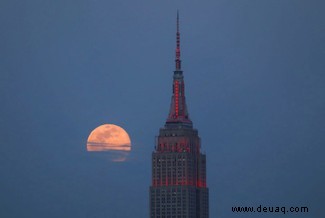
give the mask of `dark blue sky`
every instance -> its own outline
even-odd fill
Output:
[[[12,218],[33,217],[124,218],[149,216],[148,193],[151,174],[151,153],[154,148],[154,138],[164,123],[169,110],[174,62],[176,9],[180,10],[181,26],[182,67],[185,75],[187,102],[191,118],[202,139],[202,148],[207,153],[208,183],[210,190],[210,217],[233,218],[243,216],[231,212],[231,206],[309,206],[309,214],[287,214],[286,217],[322,217],[325,213],[325,163],[324,159],[325,147],[325,29],[324,0],[305,1],[299,0],[263,1],[259,0],[241,1],[229,0],[207,1],[148,1],[59,0],[55,1],[33,0],[28,1],[2,0],[0,4],[0,125],[0,217]],[[127,162],[114,164],[105,153],[86,153],[86,140],[91,130],[104,123],[112,123],[123,127],[129,132],[132,142],[132,151]],[[273,218],[281,215],[267,213],[263,217]],[[255,213],[244,217],[261,217]]]

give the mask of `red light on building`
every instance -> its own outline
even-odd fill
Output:
[[[175,106],[175,117],[177,118],[179,115],[179,82],[176,80],[174,84],[175,90],[174,95],[175,97],[174,96]]]

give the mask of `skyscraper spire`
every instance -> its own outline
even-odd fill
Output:
[[[181,69],[180,50],[179,15],[177,10],[176,49],[176,68],[173,74],[173,83],[171,103],[168,117],[164,126],[159,129],[159,134],[156,138],[154,151],[152,153],[152,177],[150,189],[150,218],[165,218],[169,217],[196,218],[209,218],[209,192],[206,181],[206,155],[201,152],[201,141],[198,134],[198,130],[194,128],[188,114],[185,99],[185,86],[183,72]]]
[[[180,53],[180,40],[179,23],[179,12],[177,9],[177,23],[176,40],[176,55],[175,59],[176,65],[176,69],[175,69],[176,71],[181,70],[181,66]]]
[[[169,114],[166,123],[166,125],[172,125],[192,127],[192,122],[189,118],[185,98],[185,85],[183,77],[183,71],[181,70],[180,49],[180,43],[179,20],[179,13],[177,10],[177,21],[176,26],[177,24],[176,33],[176,59],[175,57],[176,68],[174,72],[173,81],[173,92]]]

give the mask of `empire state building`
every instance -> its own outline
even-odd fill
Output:
[[[189,117],[185,99],[185,86],[183,72],[181,69],[180,48],[179,17],[177,12],[176,54],[175,63],[176,64],[173,76],[172,96],[169,114],[166,120],[164,127],[160,128],[157,138],[155,148],[152,154],[152,179],[150,189],[150,218],[209,218],[209,202],[208,189],[206,183],[206,156],[200,152],[201,142],[197,130],[193,128],[193,124]]]

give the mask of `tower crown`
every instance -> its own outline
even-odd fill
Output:
[[[173,93],[171,101],[170,109],[168,117],[166,121],[166,127],[172,127],[170,126],[181,127],[192,127],[192,121],[190,120],[187,108],[185,97],[185,85],[183,75],[183,71],[181,70],[180,47],[180,42],[179,19],[179,14],[177,10],[176,33],[176,39],[175,62],[175,69],[173,79]]]
[[[201,141],[197,131],[193,126],[188,113],[185,98],[185,85],[183,75],[183,71],[181,70],[180,49],[179,12],[177,12],[176,48],[175,67],[173,77],[172,95],[169,113],[164,127],[159,129],[159,134],[156,138],[155,143],[155,149],[152,153],[152,177],[150,189],[150,218],[174,217],[191,218],[195,217],[204,218],[209,218],[209,191],[206,184],[206,155],[201,153]]]

